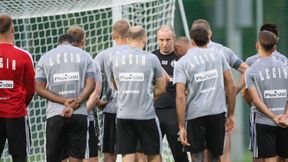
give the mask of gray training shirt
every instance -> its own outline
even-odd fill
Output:
[[[204,116],[211,115],[219,114],[227,111],[226,103],[226,99],[224,87],[224,80],[223,73],[228,70],[230,70],[229,66],[223,55],[214,50],[206,48],[192,48],[187,51],[187,54],[180,58],[176,65],[174,69],[174,84],[178,83],[182,83],[186,85],[187,92],[186,115],[186,120],[189,120]]]
[[[47,89],[51,91],[55,94],[61,96],[69,98],[74,98],[79,96],[84,87],[85,81],[86,78],[91,77],[95,78],[95,66],[92,58],[88,53],[81,49],[70,45],[60,45],[55,48],[49,51],[44,55],[40,59],[36,67],[36,74],[35,79],[38,80],[43,81],[47,83]],[[53,116],[61,114],[65,106],[61,104],[55,103],[48,100],[47,113],[47,118],[53,117]],[[77,110],[72,113],[77,114],[87,115],[86,102],[83,102]]]
[[[215,50],[220,53],[223,54],[226,59],[226,60],[230,66],[231,67],[235,69],[236,70],[238,69],[243,61],[230,49],[218,43],[217,43],[210,41],[208,44],[208,48]]]
[[[260,58],[249,68],[247,72],[245,77],[246,81],[246,88],[256,87],[256,88],[261,99],[264,103],[274,114],[279,115],[284,113],[285,105],[287,100],[288,80],[287,81],[288,75],[288,67],[282,62],[278,60],[275,57],[271,56],[270,57]],[[256,112],[256,117],[255,122],[261,124],[273,126],[277,126],[275,122],[257,109]]]
[[[116,83],[118,89],[117,104],[118,110],[117,114],[117,118],[126,119],[134,119],[141,120],[152,119],[156,117],[153,98],[154,98],[154,88],[153,83],[155,79],[163,75],[163,70],[158,59],[154,54],[146,52],[137,48],[133,47],[129,47],[128,49],[114,56],[112,64],[113,73]]]
[[[286,65],[287,65],[288,61],[287,57],[280,53],[281,52],[275,51],[272,53],[272,56],[276,58],[278,60],[282,62]],[[248,57],[245,62],[249,65],[247,66],[250,66],[256,62],[260,57],[259,54],[255,54],[255,55]]]
[[[115,104],[116,102],[115,97],[116,99],[117,91],[114,89],[113,89],[111,65],[112,58],[119,54],[121,52],[120,51],[124,50],[129,47],[126,45],[119,45],[121,46],[117,46],[109,48],[103,51],[96,55],[95,60],[99,63],[102,74],[103,75],[102,80],[102,94],[106,95],[107,99],[111,100],[110,101],[105,107],[103,111],[103,112],[116,114],[117,112],[117,108]]]

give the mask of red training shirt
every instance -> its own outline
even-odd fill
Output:
[[[35,74],[33,65],[33,61],[31,57],[30,53],[19,48],[11,44],[0,43],[0,48],[0,118],[16,118],[25,116],[27,113],[26,107],[28,106],[33,97],[35,89],[34,88],[34,78]]]

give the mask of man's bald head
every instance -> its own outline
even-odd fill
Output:
[[[192,44],[188,38],[186,37],[178,37],[175,41],[174,50],[175,54],[180,57],[181,57],[186,54],[189,49],[192,48]]]

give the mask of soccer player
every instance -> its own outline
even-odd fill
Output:
[[[249,106],[251,106],[250,113],[249,124],[250,122],[249,128],[250,126],[250,141],[249,148],[252,152],[253,150],[253,143],[257,141],[253,140],[255,139],[254,135],[255,131],[255,124],[254,119],[256,107],[252,103],[251,97],[250,97],[246,88],[244,88],[242,92],[243,92],[243,97]],[[265,31],[263,30],[269,31],[275,34],[277,38],[277,41],[276,46],[279,41],[279,30],[277,25],[272,23],[266,23],[261,26],[260,31]],[[276,50],[272,53],[272,57],[279,60],[285,64],[287,65],[287,61],[288,62],[286,57]],[[252,66],[253,64],[259,60],[260,56],[258,53],[248,58],[247,58],[245,62],[249,65],[247,66]],[[253,158],[253,161],[255,162],[259,162],[264,161],[260,158]]]
[[[47,112],[46,135],[46,148],[47,162],[58,162],[64,159],[63,155],[68,154],[70,162],[82,162],[85,157],[87,130],[87,121],[88,123],[86,103],[88,98],[94,89],[95,83],[95,66],[92,58],[90,54],[79,48],[72,46],[75,42],[74,37],[68,34],[64,34],[59,37],[59,45],[55,48],[49,51],[41,57],[36,67],[35,85],[37,94],[47,99],[48,101]]]
[[[172,82],[173,78],[173,71],[175,64],[179,57],[175,55],[174,50],[174,44],[176,36],[174,30],[171,26],[165,25],[158,30],[157,35],[157,41],[159,49],[153,52],[158,58],[160,62],[162,67],[168,74],[170,78],[170,82],[168,84],[166,88],[166,92],[157,99],[156,99],[154,104],[156,111],[157,116],[159,119],[162,136],[166,135],[167,140],[171,149],[172,154],[174,158],[175,162],[188,162],[188,157],[186,153],[182,151],[182,147],[180,142],[178,140],[178,132],[179,132],[177,115],[176,110],[176,104],[175,100],[176,96],[176,91],[175,87]]]
[[[117,128],[118,150],[120,155],[121,153],[123,162],[128,162],[135,161],[135,154],[137,150],[137,142],[139,141],[143,149],[144,154],[148,156],[148,162],[160,162],[161,133],[153,104],[153,99],[164,93],[166,88],[165,75],[159,61],[156,56],[143,50],[147,42],[146,30],[139,26],[129,28],[128,39],[128,43],[129,47],[125,50],[120,51],[119,53],[112,58],[112,65],[113,77],[115,80],[114,85],[118,92],[116,101],[118,106],[117,119]]]
[[[30,141],[27,111],[27,108],[33,97],[34,93],[34,72],[33,61],[31,57],[30,53],[19,48],[13,45],[14,37],[14,30],[13,21],[11,17],[2,13],[0,16],[0,160],[5,144],[7,138],[8,140],[9,155],[12,155],[13,162],[27,162],[27,154],[30,148]]]
[[[253,144],[253,157],[262,158],[264,162],[274,162],[278,161],[276,156],[279,156],[279,161],[285,161],[288,157],[288,142],[287,138],[288,134],[288,130],[287,126],[282,119],[283,114],[288,114],[287,107],[288,73],[288,67],[281,61],[275,58],[272,54],[276,49],[277,37],[271,32],[263,30],[259,32],[258,40],[256,44],[256,48],[258,52],[259,58],[248,70],[246,76],[246,88],[248,88],[248,92],[252,99],[252,103],[256,108],[255,119],[256,127],[255,142]]]
[[[112,28],[112,39],[116,42],[116,46],[105,50],[96,55],[95,60],[99,63],[101,70],[103,74],[103,80],[102,85],[103,89],[102,94],[102,100],[100,100],[100,107],[104,107],[103,111],[104,117],[104,128],[102,136],[103,137],[101,147],[102,145],[102,151],[104,154],[104,162],[115,162],[117,157],[116,147],[117,143],[116,138],[116,118],[117,108],[115,104],[116,102],[116,91],[113,87],[113,82],[111,78],[112,74],[111,73],[111,61],[114,56],[115,55],[126,48],[127,48],[127,36],[130,25],[126,20],[120,20],[115,22]],[[138,162],[147,162],[147,157],[143,153],[137,152],[137,158]],[[92,97],[90,102],[96,102],[94,97]],[[142,152],[140,144],[138,150]],[[108,102],[104,100],[108,100]]]
[[[211,30],[209,22],[203,19],[196,19],[192,24],[192,29],[196,27],[200,26],[208,30],[209,34],[209,39],[208,48],[210,48],[220,52],[220,53],[224,54],[225,58],[229,65],[240,73],[240,77],[238,82],[236,85],[236,94],[238,94],[244,86],[245,84],[244,77],[246,69],[247,71],[248,65],[241,60],[232,50],[220,44],[216,43],[211,40],[212,36],[212,30]],[[222,157],[224,162],[231,162],[231,156],[230,158],[231,150],[231,136],[230,134],[226,134],[225,139],[224,153]]]
[[[174,45],[175,53],[175,55],[177,55],[179,57],[181,57],[185,55],[190,48],[192,48],[192,45],[190,41],[187,37],[180,37],[176,38]]]
[[[223,55],[214,50],[208,48],[209,37],[207,30],[201,27],[196,27],[192,29],[190,34],[192,39],[193,46],[198,46],[191,49],[178,61],[174,70],[174,84],[176,84],[176,96],[177,112],[179,121],[180,139],[186,150],[192,154],[192,158],[197,162],[202,162],[204,157],[204,149],[208,150],[208,162],[220,160],[223,150],[225,131],[225,118],[226,122],[227,131],[231,132],[234,127],[235,88],[233,83],[232,76],[229,66]],[[227,109],[225,98],[225,88],[226,88],[228,108],[227,117],[225,117]],[[186,129],[185,126],[185,119],[186,121]]]
[[[88,148],[87,157],[85,157],[84,162],[98,162],[98,131],[96,134],[95,124],[95,120],[93,110],[92,110],[96,104],[95,105],[89,104],[89,99],[87,102],[87,109],[89,110],[88,115],[89,122],[88,133]],[[85,30],[83,28],[73,25],[75,26],[70,26],[67,31],[67,33],[73,36],[75,40],[75,47],[80,47],[78,48],[84,49],[85,47],[85,38],[86,38],[85,34]],[[98,63],[95,60],[95,68],[96,72],[95,83],[96,81],[95,89],[89,98],[94,97],[95,97],[97,102],[99,102],[100,91],[101,89],[101,84],[102,80],[100,67]]]

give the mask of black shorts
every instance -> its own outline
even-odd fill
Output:
[[[160,153],[162,137],[158,121],[158,119],[154,118],[156,119],[144,120],[122,119],[117,119],[117,131],[118,149],[118,153],[123,155],[132,153],[136,153],[137,149],[137,142],[139,141],[143,149],[143,153],[147,155],[156,155]]]
[[[226,119],[225,117],[225,113],[220,113],[222,114],[210,115],[201,117],[190,120],[187,121],[187,134],[188,142],[192,145],[188,147],[185,147],[185,151],[188,151],[192,153],[197,153],[202,151],[206,148],[211,152],[213,156],[217,157],[222,155],[223,154],[223,150],[225,133],[225,123]]]
[[[101,146],[101,151],[104,153],[116,154],[116,114],[110,113],[105,113],[105,112],[103,113],[104,119],[104,123],[102,135],[103,140]]]
[[[283,128],[261,124],[256,124],[256,131],[257,149],[253,150],[255,154],[254,158],[255,157],[260,158],[267,158],[277,156],[284,158],[288,158],[288,128]]]
[[[70,118],[64,118],[58,115],[47,119],[46,128],[46,148],[47,162],[59,162],[64,159],[71,157],[79,159],[85,159],[85,153],[87,144],[87,130],[88,120],[86,115],[73,114]]]
[[[88,132],[88,149],[86,151],[85,159],[94,157],[98,157],[98,133],[96,133],[95,125],[95,121],[90,121],[89,124],[89,128],[87,132]]]
[[[17,118],[0,118],[0,158],[1,160],[1,155],[4,149],[6,138],[8,141],[8,145],[9,153],[13,156],[27,156],[27,153],[29,153],[31,144],[31,137],[30,130],[27,117],[21,117]]]

